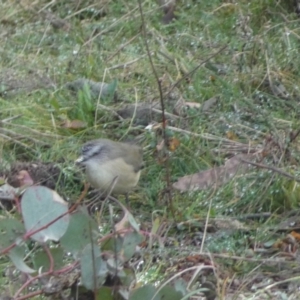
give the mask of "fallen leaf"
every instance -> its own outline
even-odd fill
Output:
[[[238,139],[237,135],[232,131],[227,131],[226,134],[227,139],[235,141],[239,140]]]
[[[274,83],[270,81],[270,87],[274,95],[278,97],[283,97],[281,98],[287,99],[289,97],[289,93],[286,90],[286,89],[282,83],[278,82],[276,82]]]
[[[170,151],[174,152],[178,147],[180,145],[180,141],[176,138],[171,138],[170,140],[169,138],[169,143],[168,147]]]
[[[156,149],[158,152],[162,150],[164,146],[165,142],[164,144],[164,140],[162,140],[158,145],[157,143]]]
[[[116,232],[120,232],[126,229],[130,228],[129,216],[129,212],[127,211],[126,211],[123,217],[115,226],[115,230]]]
[[[230,181],[235,175],[239,174],[243,174],[247,172],[250,166],[246,163],[242,162],[241,159],[250,160],[254,160],[256,155],[250,154],[239,154],[227,160],[225,164],[221,167],[217,167],[204,171],[190,175],[184,176],[178,179],[173,185],[174,188],[181,191],[188,191],[208,189],[214,185],[219,186],[223,185]]]
[[[19,179],[20,187],[25,188],[23,187],[27,187],[30,186],[34,184],[34,182],[30,175],[29,174],[26,170],[21,170],[17,176],[18,181]]]
[[[125,208],[125,213],[121,221],[118,222],[115,226],[115,231],[117,232],[121,232],[130,228],[134,229],[137,233],[139,230],[139,225],[134,218],[130,212],[126,209]],[[122,237],[125,234],[121,234]]]
[[[209,110],[218,103],[219,99],[219,98],[220,97],[217,96],[213,97],[207,100],[202,104],[201,108],[203,112],[207,112]]]
[[[300,234],[295,231],[292,231],[290,234],[298,241],[300,241]]]
[[[281,251],[287,253],[294,253],[296,252],[298,248],[298,244],[293,234],[288,234],[285,238],[274,243],[273,248],[279,249]]]

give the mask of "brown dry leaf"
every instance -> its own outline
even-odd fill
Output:
[[[289,96],[289,94],[283,84],[279,82],[276,82],[274,83],[270,81],[269,84],[270,82],[270,87],[274,95],[278,97],[283,97],[281,98],[287,99]]]
[[[181,191],[187,191],[207,189],[213,186],[213,185],[220,186],[230,181],[235,175],[239,174],[243,174],[247,172],[250,166],[248,164],[241,161],[243,159],[250,161],[255,160],[255,155],[251,154],[239,154],[227,160],[223,166],[214,168],[194,174],[185,176],[178,179],[178,181],[173,184],[174,188]]]
[[[215,226],[219,229],[227,229],[244,230],[250,230],[245,225],[238,220],[230,218],[223,218],[221,219],[216,219],[215,222]]]
[[[174,152],[178,147],[180,145],[180,141],[176,138],[171,138],[170,140],[169,138],[169,143],[168,147],[170,151]]]
[[[184,104],[185,106],[185,101],[182,96],[179,96],[177,101],[174,106],[173,111],[174,114],[179,116],[183,116],[185,115]]]
[[[79,120],[65,120],[62,125],[62,127],[70,129],[80,129],[85,128],[87,127],[87,123],[83,121]]]
[[[279,249],[281,251],[287,253],[294,253],[296,252],[298,248],[298,244],[294,235],[290,234],[288,234],[285,238],[281,240],[276,242],[273,246],[273,248]]]
[[[213,97],[205,101],[201,106],[202,111],[205,112],[209,111],[211,109],[216,105],[217,105],[217,104],[219,100],[219,96],[214,96],[216,97]]]
[[[300,241],[300,234],[295,231],[292,231],[290,234],[298,241]]]
[[[227,131],[226,134],[227,139],[235,141],[239,140],[238,139],[237,135],[232,131]]]
[[[210,75],[209,78],[211,82],[214,82],[216,79],[216,77],[212,75]]]
[[[123,217],[115,226],[115,231],[117,232],[121,232],[125,229],[127,229],[131,227],[130,225],[129,218],[129,213],[130,212],[126,211]]]
[[[157,143],[156,149],[159,153],[160,150],[161,152],[163,148],[165,143],[164,144],[164,140],[162,140],[158,145]]]
[[[33,179],[31,177],[27,171],[25,170],[21,170],[17,176],[18,181],[19,179],[20,187],[26,187],[24,186],[28,187],[33,185],[34,183]]]

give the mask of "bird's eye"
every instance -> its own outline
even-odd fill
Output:
[[[84,145],[82,148],[82,153],[86,153],[90,151],[92,147],[91,145]]]

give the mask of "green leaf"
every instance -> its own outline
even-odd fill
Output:
[[[39,252],[35,253],[33,260],[33,262],[35,269],[39,269],[42,268],[42,271],[48,271],[50,267],[50,263],[49,258],[46,252],[41,249]],[[54,270],[58,270],[59,268],[60,270],[63,265],[63,261],[64,253],[62,248],[58,247],[59,248],[52,248],[48,250],[51,254],[53,259],[54,265]]]
[[[10,258],[16,267],[17,268],[21,271],[25,273],[32,273],[36,271],[34,270],[25,264],[23,259],[25,255],[25,251],[24,247],[16,247],[11,250],[10,249],[9,256]]]
[[[87,210],[84,208],[79,208],[76,212],[72,214],[70,218],[70,222],[68,228],[66,232],[60,241],[62,247],[68,252],[72,253],[73,255],[77,255],[86,245],[96,240],[98,231],[98,227],[96,222],[89,216]]]
[[[119,277],[121,281],[123,286],[128,287],[136,280],[136,277],[135,270],[134,270],[131,268],[124,268],[122,273],[118,273],[118,277]]]
[[[131,297],[130,295],[129,300],[153,300],[159,300],[161,299],[158,295],[153,299],[153,297],[156,292],[156,288],[152,285],[144,285],[144,286],[133,291]]]
[[[135,219],[131,213],[128,213],[128,220],[130,224],[133,228],[134,229],[138,232],[139,230],[139,226]]]
[[[99,245],[94,245],[88,244],[83,250],[80,257],[81,275],[81,280],[83,285],[88,289],[93,291],[101,287],[105,281],[108,272],[106,262],[102,260]]]
[[[118,253],[121,251],[123,243],[123,239],[119,236],[116,237],[112,236],[101,243],[101,247],[102,251],[111,251],[114,253]]]
[[[25,231],[24,225],[22,223],[15,219],[10,219],[6,218],[0,220],[0,251],[1,251],[5,248],[11,245],[15,242],[20,243],[18,242],[22,242],[22,236],[24,235]]]
[[[178,279],[173,282],[175,290],[182,293],[182,295],[186,295],[187,293],[186,287],[186,283],[183,279],[179,278],[181,279]]]
[[[112,300],[116,299],[114,297],[114,293],[113,288],[104,286],[102,286],[97,292],[95,299],[96,300]]]
[[[158,296],[161,298],[159,299],[170,300],[181,300],[184,295],[180,292],[175,290],[172,286],[168,285],[166,286],[165,286],[159,291]]]
[[[126,261],[130,259],[134,254],[136,250],[136,246],[143,242],[144,238],[142,235],[136,232],[132,232],[125,234],[124,238],[123,247],[123,254]]]
[[[45,242],[48,240],[58,241],[64,234],[68,228],[69,220],[69,216],[68,214],[57,220],[55,219],[68,212],[68,205],[55,191],[43,186],[33,186],[28,188],[27,188],[22,198],[21,205],[22,213],[25,226],[27,232],[32,232],[45,226],[45,228],[31,236],[32,239],[41,242]],[[52,225],[46,226],[51,222],[56,220]]]

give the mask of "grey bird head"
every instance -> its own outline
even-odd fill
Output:
[[[97,143],[96,141],[92,141],[85,144],[83,146],[81,150],[81,155],[75,162],[79,164],[84,164],[90,159],[96,156],[101,157],[105,157],[108,150],[107,147],[108,149],[107,145],[104,144],[106,143],[102,143],[97,140]]]

